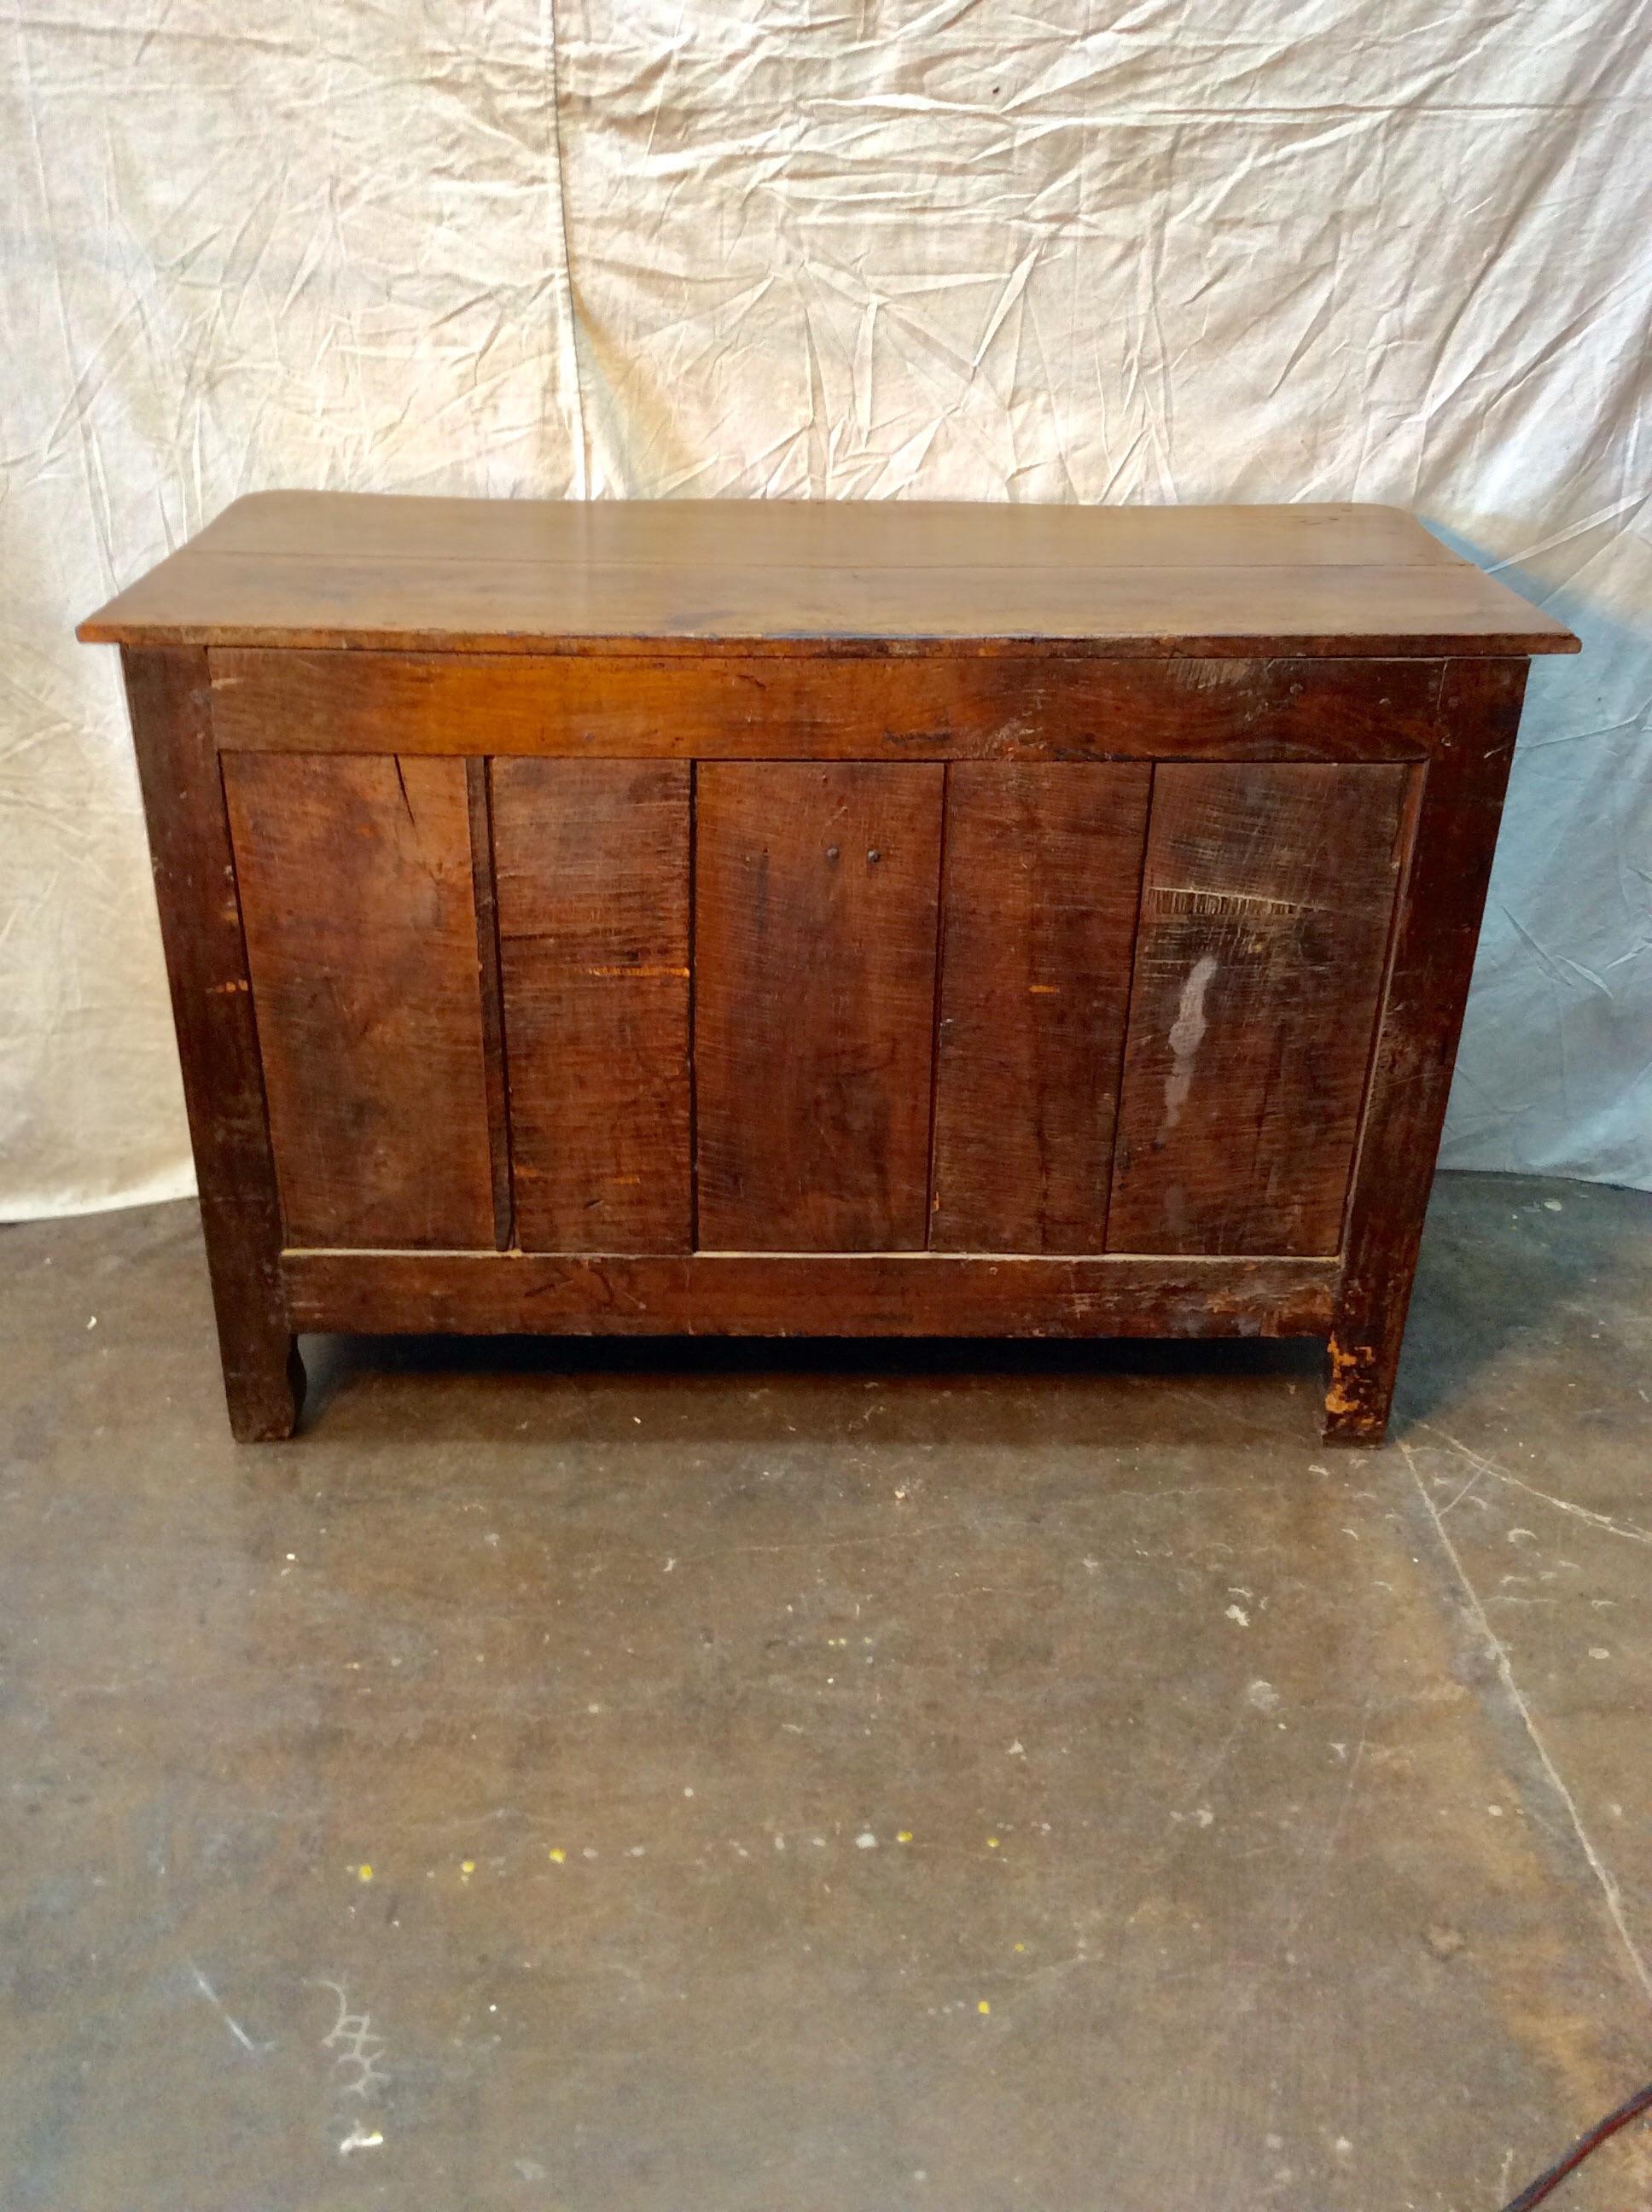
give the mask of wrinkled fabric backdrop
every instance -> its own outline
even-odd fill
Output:
[[[1651,1183],[1652,575],[1643,410],[1652,211],[1649,40],[1640,0],[0,0],[3,383],[0,385],[0,1216],[62,1212],[185,1192],[192,1178],[116,653],[75,647],[70,625],[246,490],[282,485],[436,493],[1170,502],[1361,499],[1399,503],[1582,633],[1584,657],[1536,663],[1448,1133],[1448,1162]]]

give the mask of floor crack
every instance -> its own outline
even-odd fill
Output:
[[[1576,1802],[1541,1737],[1529,1707],[1516,1682],[1508,1650],[1497,1633],[1441,1517],[1416,1461],[1414,1448],[1401,1440],[1399,1447],[1479,1631],[1493,1658],[1500,1681],[1515,1706],[1550,1784],[1564,1808],[1575,1837],[1602,1892],[1610,1917],[1648,2001],[1652,2003],[1652,1967],[1642,1954],[1628,1926],[1619,1886],[1588,1835]]]
[[[1652,1531],[1620,1522],[1536,1488],[1495,1462],[1476,1452],[1445,1431],[1421,1420],[1416,1425],[1450,1446],[1465,1459],[1474,1472],[1474,1480],[1484,1474],[1517,1488],[1558,1510],[1629,1540],[1652,1545]],[[1455,1504],[1474,1486],[1472,1480],[1451,1503]]]

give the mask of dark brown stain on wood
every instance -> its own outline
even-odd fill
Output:
[[[616,757],[1080,760],[1168,757],[1380,758],[1425,755],[1436,711],[1441,665],[1430,660],[1316,661],[1299,659],[1116,660],[1016,656],[658,659],[637,655],[520,656],[223,650],[214,651],[215,727],[224,749],[380,750],[390,729],[401,752]]]
[[[695,891],[695,1045],[699,1242],[706,1249],[783,1251],[920,1249],[925,1244],[943,771],[937,766],[793,763],[750,766],[714,762],[697,771]]]
[[[961,763],[950,770],[933,1193],[930,1244],[936,1249],[1093,1254],[1105,1249],[1114,1132],[1151,770],[1146,764],[1044,766]]]
[[[692,1233],[689,1030],[689,769],[682,763],[507,759],[494,764],[494,809],[519,1242],[528,1250],[686,1252]]]
[[[127,651],[123,659],[196,1169],[230,1425],[239,1441],[276,1440],[292,1433],[305,1386],[279,1268],[282,1232],[234,863],[212,736],[206,655],[184,649]]]
[[[1400,833],[1410,771],[1406,766],[1169,763],[1156,772],[1135,960],[1108,1244],[1114,1251],[1333,1253],[1338,1248],[1402,854]]]
[[[288,1253],[283,1268],[295,1320],[306,1328],[491,1333],[798,1334],[1073,1337],[1109,1335],[1266,1337],[1325,1333],[1338,1274],[1335,1261],[1294,1258],[1180,1259],[1127,1256],[994,1258],[901,1253],[805,1255],[703,1253],[691,1257],[352,1253]]]
[[[1366,1113],[1342,1238],[1345,1268],[1330,1343],[1326,1431],[1328,1441],[1378,1443],[1385,1434],[1411,1293],[1527,680],[1525,660],[1450,663],[1442,693],[1436,747],[1424,775],[1394,940],[1392,971],[1372,1059]]]
[[[496,1223],[469,794],[463,761],[361,756],[332,757],[249,754],[224,757],[224,773],[246,927],[255,1011],[288,1242],[302,1245],[443,1247],[494,1243]]]
[[[491,1159],[495,1246],[503,1250],[513,1242],[513,1210],[509,1150],[509,1120],[504,1048],[502,993],[493,847],[490,767],[486,759],[473,756],[465,762],[482,1013],[489,1152]]]

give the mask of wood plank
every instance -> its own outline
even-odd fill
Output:
[[[494,1181],[466,770],[463,762],[359,756],[345,758],[244,753],[224,757],[224,770],[283,1215],[289,1241],[342,1245],[477,1246],[495,1238]]]
[[[1156,772],[1136,955],[1108,1235],[1110,1249],[1137,1251],[1330,1253],[1337,1250],[1404,848],[1405,802],[1414,771],[1400,766],[1175,764]]]
[[[554,565],[663,564],[703,569],[740,561],[760,567],[953,568],[962,548],[975,563],[1032,568],[1202,566],[1224,563],[1449,566],[1458,559],[1410,514],[1391,506],[1347,502],[1184,507],[896,501],[678,500],[492,500],[272,490],[241,497],[191,542],[219,552],[397,559],[534,560]]]
[[[685,1252],[693,1243],[689,1060],[689,769],[681,763],[500,759],[493,767],[494,823],[507,1040],[518,1241],[531,1251]]]
[[[691,661],[636,655],[443,655],[225,649],[212,653],[215,725],[221,747],[306,750],[592,757],[1061,760],[1187,757],[1340,758],[1424,757],[1436,727],[1442,663],[1420,660],[1093,659],[950,655],[828,660],[718,657]]]
[[[699,1242],[702,1247],[749,1250],[919,1250],[925,1245],[943,769],[925,765],[714,763],[696,771],[695,1062]]]
[[[1098,1253],[1104,1250],[1114,1133],[1151,772],[1147,764],[1041,766],[961,763],[949,770],[932,1248],[977,1252]]]
[[[212,733],[206,655],[199,651],[125,653],[123,660],[192,1145],[229,1421],[239,1442],[276,1440],[292,1434],[305,1383],[279,1265],[282,1224],[253,1016],[236,874]]]
[[[519,650],[742,644],[810,654],[932,640],[1015,652],[1060,644],[1106,653],[1424,653],[1576,649],[1570,633],[1391,508],[1349,505],[1157,509],[890,502],[471,502],[287,492],[246,500],[81,626],[87,641]]]
[[[82,641],[496,653],[604,650],[780,652],[809,656],[942,647],[1022,655],[1048,647],[1102,655],[1261,657],[1294,653],[1396,657],[1576,650],[1563,626],[1467,563],[1354,567],[1305,561],[1294,565],[1025,568],[973,561],[966,532],[951,568],[760,566],[743,557],[727,566],[616,564],[563,567],[534,562],[277,556],[182,550],[80,626]]]
[[[1330,1342],[1326,1436],[1327,1442],[1380,1443],[1384,1436],[1527,679],[1524,661],[1456,663],[1449,667],[1441,703],[1439,745],[1426,774],[1397,927],[1392,973],[1374,1054],[1364,1130],[1351,1192],[1345,1237],[1345,1263]]]
[[[472,886],[476,917],[485,1082],[492,1176],[495,1246],[502,1250],[512,1243],[513,1233],[501,980],[493,848],[489,764],[484,757],[471,757],[465,762],[470,828]]]
[[[1272,1337],[1324,1334],[1337,1268],[1333,1261],[1296,1258],[1171,1259],[1134,1256],[1013,1259],[928,1255],[702,1255],[678,1258],[288,1251],[282,1263],[293,1315],[303,1328],[393,1333],[626,1334]]]

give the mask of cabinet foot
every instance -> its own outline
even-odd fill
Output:
[[[1327,1345],[1327,1382],[1322,1437],[1326,1443],[1376,1446],[1384,1442],[1395,1382],[1399,1349],[1341,1342],[1333,1333]]]
[[[307,1377],[295,1337],[282,1332],[253,1352],[243,1346],[238,1357],[225,1356],[223,1376],[231,1432],[238,1443],[286,1440],[293,1435],[304,1398]]]

